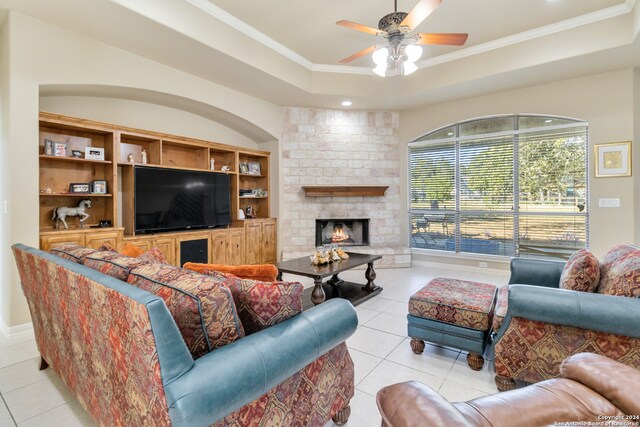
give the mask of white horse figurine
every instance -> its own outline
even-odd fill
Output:
[[[78,202],[78,207],[59,207],[54,209],[53,212],[52,220],[55,221],[55,228],[58,229],[58,220],[64,224],[64,228],[67,229],[69,228],[65,219],[69,216],[80,216],[80,224],[81,228],[84,228],[84,222],[90,215],[84,211],[86,210],[84,209],[91,208],[91,203],[90,199],[83,199]]]

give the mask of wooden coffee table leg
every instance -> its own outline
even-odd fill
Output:
[[[314,305],[318,305],[325,301],[326,298],[325,293],[322,287],[322,279],[314,279],[314,288],[311,295],[312,303],[313,301]]]
[[[374,281],[376,277],[376,275],[375,271],[373,267],[373,262],[371,262],[367,264],[367,269],[365,273],[365,278],[367,279],[367,283],[362,289],[369,292],[373,292],[374,291],[376,287]]]

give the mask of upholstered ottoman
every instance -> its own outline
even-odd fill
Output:
[[[409,301],[408,328],[408,336],[412,338],[411,346],[414,353],[421,354],[424,350],[426,341],[453,347],[468,351],[467,361],[470,367],[475,370],[480,370],[484,363],[483,355],[488,340],[493,318],[497,287],[495,285],[445,278],[435,278],[412,296]]]

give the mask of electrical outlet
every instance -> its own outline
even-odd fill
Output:
[[[488,263],[486,262],[479,262],[479,267],[484,268],[488,268]]]

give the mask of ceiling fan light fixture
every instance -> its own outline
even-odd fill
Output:
[[[418,68],[415,64],[415,63],[408,60],[403,62],[403,68],[402,75],[407,75],[411,74],[417,70]]]
[[[387,48],[383,47],[374,51],[372,55],[372,59],[374,63],[378,66],[382,66],[384,65],[386,67],[388,59],[389,54],[389,50]]]
[[[378,64],[373,70],[373,72],[381,77],[385,77],[386,76],[386,72],[388,67],[387,64]]]
[[[416,45],[412,44],[408,44],[405,48],[405,53],[407,57],[407,61],[414,63],[419,60],[423,52],[423,50],[421,46]]]

